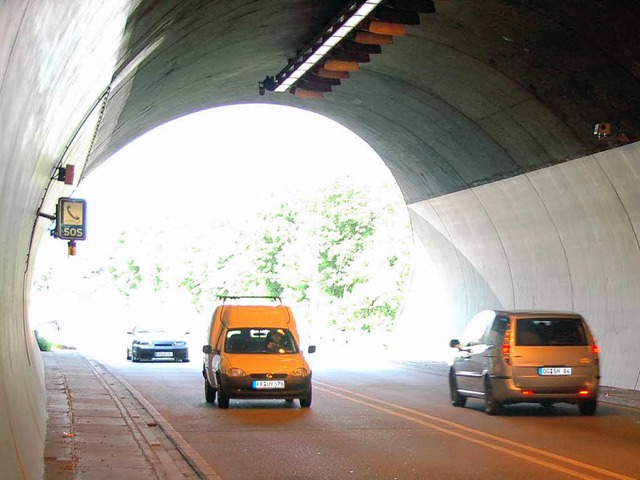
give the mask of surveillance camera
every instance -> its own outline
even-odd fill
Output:
[[[593,134],[599,137],[607,136],[611,135],[612,132],[610,123],[598,123],[594,125],[594,130]]]

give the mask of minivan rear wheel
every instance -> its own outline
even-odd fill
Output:
[[[466,405],[467,397],[462,395],[458,391],[457,382],[454,371],[451,371],[449,377],[450,393],[451,397],[452,405],[456,407],[463,407]]]
[[[502,407],[501,403],[496,400],[493,394],[493,389],[491,381],[487,376],[484,383],[485,389],[484,401],[485,399],[485,412],[490,415],[497,415],[501,413]]]
[[[578,406],[580,414],[585,415],[594,415],[596,411],[597,407],[597,399],[591,399],[589,400],[585,400],[578,402]]]

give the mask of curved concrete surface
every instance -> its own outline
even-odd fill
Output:
[[[640,355],[634,346],[638,341],[639,222],[638,173],[640,169],[640,60],[640,6],[634,0],[505,1],[435,0],[435,13],[420,13],[420,25],[408,25],[408,36],[397,38],[321,101],[274,93],[258,96],[257,82],[278,71],[346,2],[226,0],[222,2],[131,0],[94,1],[8,0],[0,10],[0,377],[0,464],[8,478],[41,478],[45,415],[42,365],[29,323],[28,313],[31,265],[39,240],[51,222],[41,214],[52,215],[57,197],[71,194],[74,188],[52,179],[58,166],[76,165],[76,183],[121,147],[152,128],[183,115],[216,106],[265,101],[322,113],[351,129],[374,147],[396,178],[411,213],[419,253],[414,264],[416,281],[402,320],[404,325],[431,323],[446,326],[433,345],[448,341],[475,311],[485,307],[574,309],[587,316],[603,348],[603,384],[638,389]],[[613,136],[600,141],[593,136],[594,123],[612,122]],[[389,2],[397,8],[408,8],[406,2]]]
[[[458,334],[465,322],[476,312],[492,305],[507,309],[530,308],[579,311],[587,318],[602,349],[603,384],[630,389],[639,389],[640,363],[637,351],[639,298],[636,293],[640,286],[640,252],[637,233],[640,229],[639,177],[640,161],[640,142],[632,145],[438,198],[409,205],[415,233],[424,247],[432,278],[429,284],[439,285],[440,289],[424,289],[422,302],[428,306],[421,321],[429,321],[429,312],[438,312],[439,318],[455,319],[449,330],[451,337]]]

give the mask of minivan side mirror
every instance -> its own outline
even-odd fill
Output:
[[[316,351],[316,346],[314,345],[310,345],[308,348],[308,353],[312,354],[313,353]]]
[[[204,354],[210,354],[212,353],[212,349],[211,345],[207,345],[209,344],[202,346],[202,350]]]

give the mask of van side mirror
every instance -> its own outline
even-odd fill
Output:
[[[316,351],[316,346],[314,345],[312,345],[308,347],[308,353],[312,354],[313,353]]]
[[[452,339],[450,342],[450,346],[451,348],[455,348],[460,349],[460,341],[457,339]]]
[[[204,354],[211,354],[212,352],[212,348],[211,346],[207,344],[202,347],[202,350]]]

